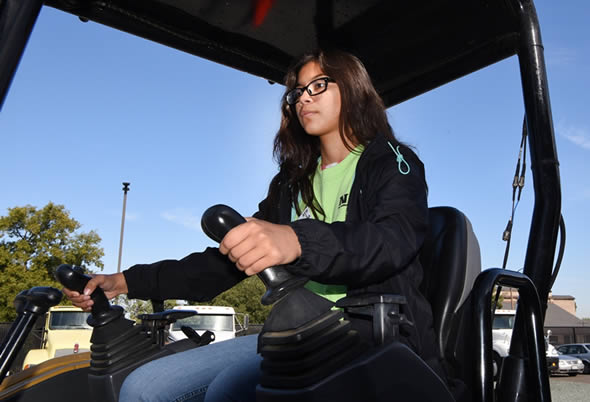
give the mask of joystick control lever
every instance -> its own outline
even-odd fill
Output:
[[[123,313],[123,309],[117,306],[111,306],[102,289],[98,286],[90,296],[93,303],[91,316],[89,316],[87,321],[90,326],[97,327],[102,326],[120,317]],[[83,293],[84,289],[91,278],[89,275],[85,274],[82,268],[65,264],[61,264],[56,271],[56,278],[62,285],[68,289]]]
[[[57,289],[50,287],[35,287],[21,292],[15,297],[14,304],[18,315],[17,319],[13,322],[0,347],[0,381],[4,379],[16,357],[18,353],[22,348],[38,317],[43,315],[52,307],[56,305],[61,301],[62,293]]]
[[[274,266],[266,269],[259,273],[258,276],[266,286],[266,291],[261,300],[262,304],[267,305],[273,304],[284,296],[291,290],[304,285],[309,280],[304,277],[298,277],[291,274],[283,267],[279,266]],[[218,204],[207,209],[202,216],[201,224],[202,228],[207,236],[216,241],[221,242],[225,235],[234,227],[247,221],[241,215],[229,206]]]

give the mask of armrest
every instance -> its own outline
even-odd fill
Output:
[[[155,343],[161,346],[164,345],[166,338],[165,331],[166,325],[171,324],[180,319],[192,316],[197,314],[197,312],[192,310],[165,310],[165,311],[148,314],[142,314],[137,317],[142,321],[143,327],[147,329]]]
[[[162,322],[166,324],[173,323],[180,319],[192,316],[197,314],[197,312],[193,310],[166,310],[164,311],[155,313],[147,314],[142,314],[137,317],[143,321],[155,321]]]
[[[400,313],[400,306],[407,304],[406,298],[400,295],[367,293],[343,298],[336,303],[336,307],[343,308],[347,314],[365,316],[371,318],[373,323],[373,338],[376,345],[381,345],[397,339],[399,332],[399,327],[404,325],[413,326],[413,322],[409,321],[404,314]]]

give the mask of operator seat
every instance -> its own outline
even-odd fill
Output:
[[[471,400],[471,381],[475,367],[471,367],[470,350],[472,344],[465,335],[471,329],[471,306],[469,295],[475,279],[481,270],[479,246],[469,221],[464,214],[452,207],[435,207],[429,209],[429,230],[419,256],[425,272],[421,290],[432,305],[434,326],[441,358],[450,378],[459,380],[450,383],[452,398],[443,382],[420,358],[404,345],[395,341],[388,343],[363,355],[317,383],[297,390],[258,385],[257,400],[261,402],[306,400],[311,401],[331,400],[350,401],[363,399],[376,401],[399,400],[409,401],[446,400]]]
[[[439,355],[450,377],[462,381],[465,387],[463,399],[471,400],[472,378],[476,369],[473,365],[473,346],[472,337],[467,335],[472,327],[472,304],[470,298],[470,293],[476,278],[481,271],[481,259],[479,245],[470,222],[463,213],[453,207],[434,207],[429,209],[429,229],[419,257],[423,268],[424,276],[420,289],[432,306],[433,320]],[[453,393],[457,396],[463,392],[456,388]],[[450,386],[461,387],[461,384],[455,383]]]

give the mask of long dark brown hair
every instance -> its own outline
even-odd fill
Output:
[[[360,144],[365,146],[377,135],[383,135],[396,142],[393,131],[388,122],[384,104],[374,87],[367,71],[361,61],[353,55],[339,50],[320,50],[302,56],[289,70],[285,78],[286,93],[297,86],[297,77],[302,67],[310,62],[316,62],[324,74],[331,78],[337,83],[341,98],[341,108],[339,120],[339,131],[345,146],[352,151],[354,147]],[[269,190],[269,201],[278,200],[280,182],[287,180],[291,199],[299,216],[301,212],[298,200],[300,195],[305,205],[309,206],[316,219],[320,215],[324,216],[324,212],[314,196],[312,182],[320,154],[320,141],[318,137],[306,134],[297,117],[295,105],[288,105],[284,96],[281,106],[282,115],[280,128],[274,139],[274,156],[280,167],[280,174],[271,182]]]

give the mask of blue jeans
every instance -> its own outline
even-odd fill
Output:
[[[255,390],[258,380],[261,357],[256,353],[257,345],[257,335],[250,335],[216,343],[161,358],[148,363],[134,370],[124,381],[119,398],[119,402],[201,402],[205,400],[205,395],[214,379],[216,384],[212,384],[211,393],[207,395],[207,401],[255,401]],[[220,381],[215,380],[220,375]]]
[[[256,402],[256,387],[259,382],[260,376],[260,366],[262,358],[259,354],[245,359],[228,367],[219,373],[211,383],[208,388],[205,398],[205,402]]]

